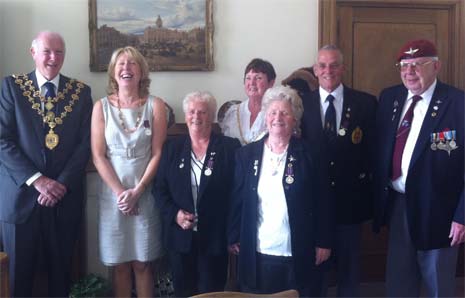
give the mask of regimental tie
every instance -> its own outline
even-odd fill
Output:
[[[326,110],[325,116],[324,129],[325,133],[327,136],[329,141],[331,142],[335,141],[337,136],[336,131],[336,112],[333,101],[336,99],[333,95],[329,94],[326,99],[326,100],[329,104]]]
[[[401,176],[401,168],[403,152],[405,147],[408,136],[410,131],[414,113],[414,109],[418,101],[422,99],[422,97],[418,95],[414,95],[412,98],[412,101],[397,131],[395,144],[392,162],[392,177],[391,177],[393,181]]]

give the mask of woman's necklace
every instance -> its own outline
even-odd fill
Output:
[[[134,128],[128,128],[125,123],[125,118],[121,110],[121,108],[119,96],[117,96],[117,103],[118,115],[122,129],[127,133],[133,133],[139,126],[141,121],[142,115],[140,108],[142,105],[142,100],[140,97],[139,100],[138,106],[139,110],[137,114],[136,122]]]
[[[280,167],[285,160],[287,155],[287,145],[286,147],[284,151],[285,152],[279,153],[281,154],[274,153],[270,144],[268,144],[268,147],[270,151],[270,161],[271,175],[273,176],[277,175],[280,168]]]

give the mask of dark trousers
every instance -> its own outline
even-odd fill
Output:
[[[173,276],[174,293],[176,297],[186,297],[207,292],[223,291],[226,282],[227,272],[228,256],[226,250],[223,255],[206,255],[198,250],[198,240],[195,231],[191,251],[187,253],[179,253],[172,250],[169,254],[169,258]]]
[[[406,209],[406,196],[392,191],[391,198],[393,205],[389,220],[389,237],[386,276],[386,295],[389,297],[419,297],[421,292],[421,285],[423,284],[427,297],[456,297],[455,275],[458,252],[458,246],[427,250],[417,250],[411,240],[407,218]]]
[[[336,268],[337,278],[337,297],[356,297],[360,296],[360,253],[361,231],[361,224],[354,224],[352,225],[337,225],[336,230],[335,244],[331,254],[330,259],[316,268],[315,275],[311,282],[312,296],[322,297],[326,297],[329,284],[330,272],[332,268]]]
[[[35,272],[37,267],[39,258],[41,258],[48,274],[48,295],[51,297],[65,297],[69,296],[71,263],[76,236],[77,228],[77,223],[71,224],[64,218],[59,216],[57,208],[50,208],[37,205],[29,218],[25,223],[19,224],[10,224],[2,221],[4,251],[9,255],[10,287],[12,297],[31,297]]]
[[[292,289],[298,290],[302,297],[307,295],[303,294],[308,291],[303,287],[299,287],[296,282],[294,266],[294,262],[292,257],[276,256],[257,253],[256,258],[256,276],[257,280],[255,288],[251,288],[246,285],[241,285],[241,291],[244,292],[262,294],[269,294]]]

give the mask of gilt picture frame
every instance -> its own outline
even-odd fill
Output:
[[[149,65],[150,71],[214,71],[213,50],[213,0],[89,0],[89,27],[90,49],[90,70],[94,72],[106,71],[113,51],[118,48],[126,46],[134,46],[143,54]]]

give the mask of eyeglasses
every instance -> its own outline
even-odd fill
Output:
[[[412,69],[420,69],[424,66],[430,64],[434,62],[434,60],[427,60],[429,61],[419,62],[404,62],[402,61],[398,63],[396,63],[396,65],[399,69],[403,71],[408,69],[409,65]]]

